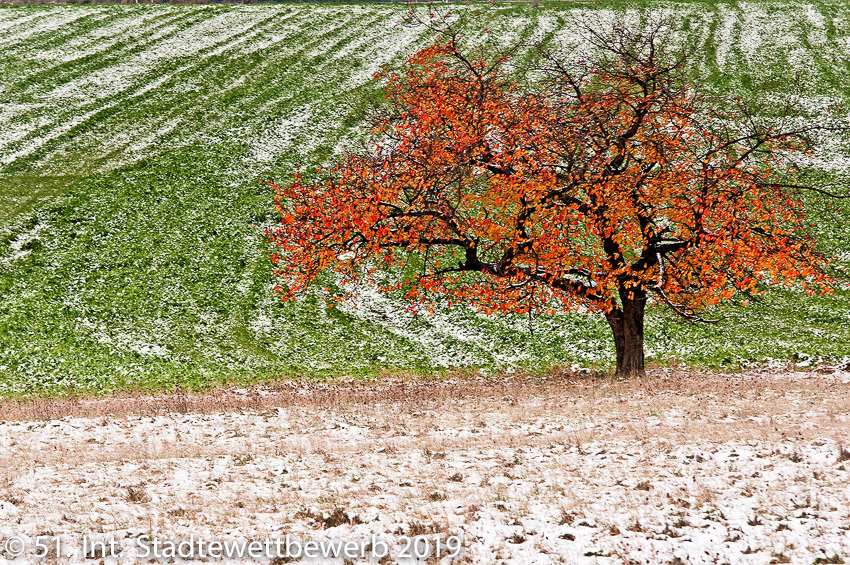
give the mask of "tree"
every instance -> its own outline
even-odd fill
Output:
[[[370,144],[306,181],[299,171],[292,183],[275,187],[281,222],[269,235],[283,299],[293,298],[326,269],[336,272],[344,285],[369,279],[386,291],[401,291],[411,301],[429,303],[435,295],[478,308],[485,313],[547,314],[581,307],[604,314],[611,328],[616,349],[618,375],[644,372],[644,315],[651,298],[691,322],[704,321],[699,311],[737,296],[758,294],[764,286],[785,284],[828,293],[827,262],[807,232],[794,156],[811,151],[809,135],[823,125],[794,126],[790,106],[766,121],[735,99],[721,103],[688,80],[688,55],[663,49],[670,41],[668,22],[653,17],[640,31],[619,23],[606,32],[583,27],[596,54],[584,60],[569,60],[564,53],[543,49],[520,83],[510,50],[494,57],[480,51],[466,52],[459,29],[437,20],[441,35],[436,44],[409,57],[398,70],[387,67],[377,76],[385,82],[385,101],[371,118]],[[377,275],[400,270],[415,260],[418,274],[399,280]]]

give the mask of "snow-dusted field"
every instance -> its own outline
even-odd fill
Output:
[[[275,221],[271,192],[257,180],[288,181],[296,163],[308,169],[331,160],[361,135],[360,118],[349,102],[380,89],[372,74],[384,63],[399,65],[409,53],[434,41],[434,33],[404,24],[409,7],[396,3],[268,5],[55,5],[0,7],[0,397],[69,389],[105,393],[126,389],[204,388],[213,379],[247,382],[298,374],[359,375],[401,370],[424,374],[458,368],[545,370],[551,367],[611,367],[615,351],[603,316],[579,314],[533,321],[533,335],[526,318],[485,318],[459,307],[432,317],[414,316],[400,300],[366,294],[355,308],[328,313],[320,291],[283,306],[276,298],[263,230]],[[848,108],[850,73],[850,5],[841,0],[718,1],[652,4],[670,15],[695,52],[692,64],[709,88],[775,104],[793,92],[812,120],[824,120],[833,104]],[[768,296],[762,305],[709,313],[726,319],[721,326],[691,328],[653,306],[647,316],[647,356],[656,365],[674,362],[729,368],[795,363],[812,367],[850,359],[850,330],[844,319],[850,299],[843,292],[810,300],[805,294]],[[545,2],[541,7],[514,3],[443,6],[473,16],[469,41],[488,39],[497,44],[541,40],[575,57],[587,44],[569,20],[611,21],[616,4]],[[850,230],[841,213],[816,209],[811,217],[824,250],[846,261]],[[812,165],[820,183],[849,172],[850,141],[833,135]],[[637,24],[637,11],[629,0],[622,1]],[[792,85],[799,76],[802,92]]]
[[[116,540],[118,557],[105,562],[133,562],[143,533],[170,539],[262,540],[288,534],[300,540],[368,540],[373,533],[392,543],[407,535],[460,536],[465,544],[461,563],[841,563],[850,556],[850,443],[850,372],[830,374],[687,375],[660,372],[631,382],[564,375],[422,382],[400,380],[322,385],[295,384],[248,390],[224,390],[209,395],[1,404],[0,427],[0,547],[22,543],[32,553],[36,539],[61,540],[60,551],[80,560],[82,539]],[[13,563],[35,560],[30,552]]]

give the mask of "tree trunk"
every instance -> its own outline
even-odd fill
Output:
[[[642,291],[633,292],[633,297],[629,299],[629,293],[621,290],[620,294],[622,306],[605,315],[613,333],[616,351],[617,361],[616,374],[623,376],[632,376],[644,374],[644,314],[646,302],[646,293]]]

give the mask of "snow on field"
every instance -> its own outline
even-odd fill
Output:
[[[161,25],[162,14],[152,11],[146,13],[142,13],[135,17],[125,17],[95,28],[85,33],[76,35],[52,48],[40,50],[33,54],[35,58],[49,62],[54,61],[68,62],[109,50],[115,47],[120,43],[127,41],[128,36],[146,33],[156,25]]]
[[[281,153],[296,139],[307,133],[310,125],[310,119],[313,115],[312,104],[308,103],[291,110],[290,114],[280,119],[261,133],[253,147],[253,155],[257,162],[270,162]]]
[[[45,227],[44,224],[36,224],[34,227],[26,232],[19,234],[18,237],[10,242],[10,247],[13,252],[11,256],[0,259],[3,263],[9,263],[27,255],[31,250],[24,247],[37,238],[40,231]]]
[[[732,35],[737,23],[737,12],[727,5],[718,4],[718,11],[720,15],[721,22],[719,27],[716,45],[716,55],[717,63],[720,69],[726,70],[729,57],[730,51],[735,45]]]
[[[269,19],[275,12],[261,10],[250,10],[230,11],[219,13],[195,25],[168,39],[158,42],[153,49],[149,49],[145,55],[152,62],[157,59],[180,58],[190,57],[204,51],[215,47],[224,48],[229,48],[232,43],[240,43],[252,37],[256,32],[253,28],[262,22]]]
[[[230,9],[212,6],[117,7],[64,7],[60,10],[6,10],[0,16],[0,48],[29,61],[26,73],[46,72],[36,82],[28,83],[15,67],[0,89],[21,88],[8,103],[21,111],[3,111],[0,121],[0,163],[7,165],[53,145],[76,145],[69,128],[95,130],[104,155],[117,148],[112,166],[127,164],[113,132],[78,120],[114,113],[116,108],[131,109],[140,101],[189,93],[210,79],[215,69],[206,69],[198,61],[226,53],[238,58],[262,52],[269,57],[285,57],[297,52],[307,65],[298,84],[282,85],[280,99],[293,100],[305,88],[332,85],[344,92],[367,82],[382,63],[394,61],[423,42],[423,31],[399,25],[404,11],[382,6],[314,6],[305,11],[288,6],[246,6]],[[705,34],[713,17],[721,20],[714,36],[705,38],[716,47],[718,65],[725,72],[734,72],[733,66],[741,63],[732,49],[737,48],[746,62],[756,68],[792,65],[809,68],[810,54],[799,42],[801,30],[815,47],[840,59],[846,37],[843,33],[828,34],[831,25],[841,30],[840,16],[828,16],[813,5],[801,4],[779,12],[759,3],[747,2],[731,8],[719,4],[716,14],[699,6],[676,6],[675,13],[701,21],[691,33]],[[585,43],[566,23],[574,15],[593,23],[612,19],[613,10],[577,10],[545,12],[535,17],[513,14],[506,17],[494,12],[492,34],[496,41],[507,44],[522,37],[537,38],[550,31],[570,51]],[[214,101],[208,109],[209,119],[185,127],[184,142],[203,140],[227,115]],[[141,146],[154,147],[147,139],[159,131],[153,124],[149,129],[134,127],[129,133],[147,140]],[[248,127],[242,140],[251,146],[261,141]],[[46,151],[39,162],[66,155],[57,148]],[[80,69],[70,73],[63,65],[80,60]],[[47,107],[31,106],[33,97],[43,101]],[[62,33],[61,41],[49,40],[49,33]],[[301,100],[296,105],[327,101]],[[840,62],[826,63],[840,70]]]
[[[495,359],[500,366],[506,366],[528,360],[520,352],[501,343],[495,342],[483,327],[470,324],[459,324],[450,312],[438,311],[431,315],[413,312],[404,304],[392,299],[368,285],[363,285],[352,299],[351,303],[344,302],[339,306],[340,310],[362,319],[380,324],[395,335],[419,344],[429,353],[429,358],[434,367],[447,368],[480,364],[480,352],[484,351],[489,356]]]
[[[661,373],[631,382],[566,376],[483,380],[349,382],[326,385],[288,384],[257,389],[233,389],[206,395],[0,404],[0,548],[14,538],[32,552],[36,539],[60,539],[72,562],[81,560],[83,536],[116,540],[124,563],[137,554],[139,537],[261,540],[289,535],[301,540],[368,540],[372,534],[394,543],[408,535],[459,536],[465,548],[460,563],[839,563],[850,554],[850,453],[846,450],[850,412],[850,373],[827,374],[692,375]]]
[[[15,45],[39,34],[43,34],[60,30],[78,20],[93,15],[103,15],[106,10],[102,9],[96,11],[86,10],[40,10],[24,14],[19,17],[12,17],[2,20],[0,30],[3,34],[2,39],[3,43],[9,45]],[[5,10],[10,15],[20,15],[11,10]]]
[[[117,114],[119,124],[123,114],[146,100],[152,101],[164,96],[173,99],[174,104],[184,103],[184,97],[209,80],[202,60],[228,53],[237,58],[263,51],[269,57],[292,56],[294,47],[309,68],[296,83],[282,86],[276,104],[277,108],[308,88],[317,88],[332,84],[342,92],[369,81],[381,63],[406,50],[422,32],[396,27],[401,17],[382,7],[313,7],[310,11],[294,10],[288,6],[247,7],[232,10],[203,6],[187,8],[162,6],[155,17],[146,9],[120,8],[121,12],[84,11],[66,6],[62,17],[39,14],[15,20],[19,25],[0,28],[0,47],[16,47],[41,70],[58,69],[73,58],[84,61],[78,72],[57,72],[52,82],[43,77],[33,84],[22,82],[23,101],[4,106],[0,120],[0,163],[7,165],[51,147],[38,160],[45,167],[53,159],[65,160],[64,144],[74,147],[77,133],[89,130],[98,138],[91,141],[105,155],[114,155],[105,165],[115,167],[128,163],[121,146],[128,144],[143,148],[154,146],[150,138],[172,134],[146,121],[133,123],[134,127],[112,132],[95,122],[102,115]],[[181,133],[185,142],[200,141],[226,119],[227,109],[211,105],[207,110],[210,120],[188,125]],[[43,32],[59,29],[66,35],[66,39],[46,48],[34,47],[32,55],[24,54],[30,35],[40,39]],[[278,139],[256,138],[249,127],[245,139],[234,140],[254,145],[261,142],[281,151],[290,149],[286,135]],[[89,30],[92,17],[103,18],[110,14],[119,16]],[[343,73],[355,58],[364,61],[349,73]],[[323,136],[335,124],[319,124]],[[310,60],[329,56],[327,60],[311,66]],[[74,26],[77,18],[84,22],[78,33]],[[32,105],[32,97],[45,101],[43,105]],[[140,137],[139,143],[127,139],[127,135]],[[256,117],[264,120],[261,106]],[[289,67],[282,67],[281,74],[290,72]],[[246,164],[246,171],[259,163]],[[244,84],[244,77],[232,85]]]

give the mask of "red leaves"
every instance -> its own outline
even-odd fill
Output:
[[[582,306],[606,311],[616,307],[615,296],[656,290],[691,311],[728,299],[738,290],[755,293],[761,285],[810,279],[828,293],[822,259],[805,233],[801,202],[780,188],[784,164],[774,153],[748,157],[748,145],[731,143],[705,128],[706,109],[693,87],[673,92],[662,84],[648,93],[634,87],[633,77],[597,69],[581,86],[581,97],[564,79],[542,84],[530,94],[511,82],[503,70],[506,57],[490,64],[482,57],[462,57],[451,42],[441,42],[412,55],[399,70],[382,67],[387,105],[371,128],[375,151],[348,155],[329,171],[317,170],[318,181],[304,182],[299,172],[287,186],[274,185],[281,222],[268,238],[279,249],[271,258],[278,266],[285,300],[307,287],[322,270],[332,269],[345,284],[375,278],[376,270],[415,273],[415,279],[379,284],[385,290],[402,289],[409,300],[423,302],[436,293],[491,313],[541,311]],[[634,66],[629,72],[640,74],[655,70]]]

